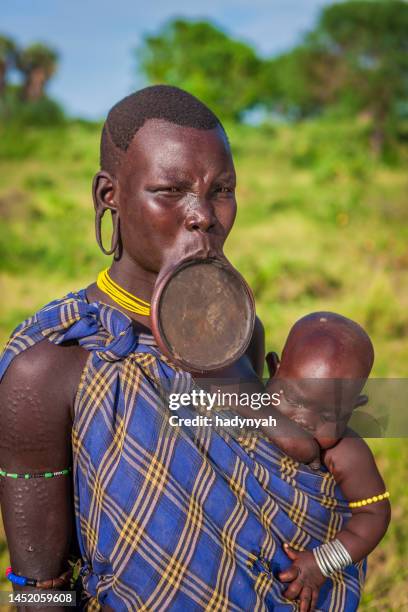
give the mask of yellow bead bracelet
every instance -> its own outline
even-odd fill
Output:
[[[349,507],[352,508],[356,508],[372,504],[373,503],[378,502],[390,497],[390,493],[387,491],[382,494],[378,495],[365,499],[357,501],[351,502],[349,502]]]

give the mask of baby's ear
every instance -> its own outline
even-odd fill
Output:
[[[269,373],[269,377],[272,378],[276,375],[279,369],[279,367],[280,361],[277,353],[275,352],[269,352],[266,356],[266,361],[268,368]]]

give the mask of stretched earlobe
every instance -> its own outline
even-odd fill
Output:
[[[111,210],[113,229],[111,240],[111,246],[109,250],[105,249],[103,245],[102,238],[102,233],[101,229],[103,216],[107,209],[102,210],[98,209],[95,216],[95,231],[97,243],[101,250],[105,255],[110,255],[115,254],[115,259],[119,259],[120,231],[120,223],[119,214],[117,210]]]
[[[92,191],[94,206],[96,212],[99,208],[104,209],[117,209],[117,191],[118,189],[117,180],[105,171],[100,171],[94,176],[92,186]]]
[[[101,171],[95,175],[93,180],[92,191],[95,210],[95,231],[97,243],[101,250],[106,255],[114,255],[117,260],[120,256],[120,224],[119,211],[115,201],[117,188],[116,180],[107,172]],[[111,239],[111,245],[108,251],[104,246],[102,240],[102,220],[104,215],[107,210],[111,211],[112,219],[113,231]]]

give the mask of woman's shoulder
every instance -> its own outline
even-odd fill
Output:
[[[23,421],[26,416],[31,423],[33,405],[38,406],[38,410],[44,415],[48,414],[53,419],[59,410],[63,410],[63,422],[66,417],[66,410],[72,408],[82,371],[90,354],[74,340],[59,342],[57,336],[50,342],[50,334],[58,335],[58,326],[63,327],[69,317],[73,315],[72,310],[76,310],[79,304],[83,304],[85,299],[84,290],[72,292],[61,298],[51,301],[25,320],[13,331],[0,359],[1,402],[14,405],[15,418],[19,415]]]
[[[88,355],[89,353],[75,342],[58,345],[48,341],[45,337],[41,341],[29,347],[24,351],[19,353],[11,362],[7,370],[8,374],[13,373],[13,377],[23,383],[30,381],[37,386],[43,385],[44,381],[62,377],[63,378],[68,376],[67,366],[77,363],[81,354]]]
[[[51,324],[53,318],[55,327],[62,323],[67,314],[65,309],[79,303],[86,303],[84,290],[79,290],[68,294],[61,298],[56,299],[46,304],[32,315],[28,317],[14,329],[9,338],[0,357],[0,380],[10,368],[17,377],[35,379],[41,377],[42,370],[49,373],[55,371],[55,367],[61,359],[65,361],[77,353],[76,343],[66,343],[63,348],[71,346],[71,350],[61,351],[57,344],[48,341],[47,336],[44,332],[46,326]]]
[[[74,416],[74,403],[82,372],[86,362],[87,354],[80,346],[63,347],[55,345],[45,339],[15,356],[0,383],[0,441],[2,448],[2,462],[16,472],[24,472],[28,466],[34,469],[42,469],[42,465],[55,465],[58,458],[66,456],[70,435],[70,425]],[[68,463],[61,460],[64,465]]]

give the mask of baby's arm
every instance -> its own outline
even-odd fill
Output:
[[[385,486],[370,449],[364,441],[349,430],[349,437],[342,438],[334,447],[322,452],[323,461],[341,488],[346,499],[351,502],[375,498],[385,492]],[[376,546],[385,534],[390,520],[391,512],[388,499],[351,508],[352,516],[343,529],[336,534],[335,539],[340,541],[355,563],[367,556]],[[293,564],[278,576],[281,581],[290,583],[284,595],[290,599],[299,599],[301,612],[307,612],[315,608],[319,591],[326,578],[322,574],[312,551],[294,551],[285,544],[285,550]]]
[[[341,439],[336,446],[323,452],[323,461],[336,480],[346,498],[350,502],[376,498],[385,492],[385,484],[377,468],[373,455],[364,440],[354,434]],[[352,516],[345,526],[336,536],[346,548],[354,562],[359,561],[367,556],[377,545],[385,534],[390,521],[391,511],[388,498],[368,504],[351,508]]]

